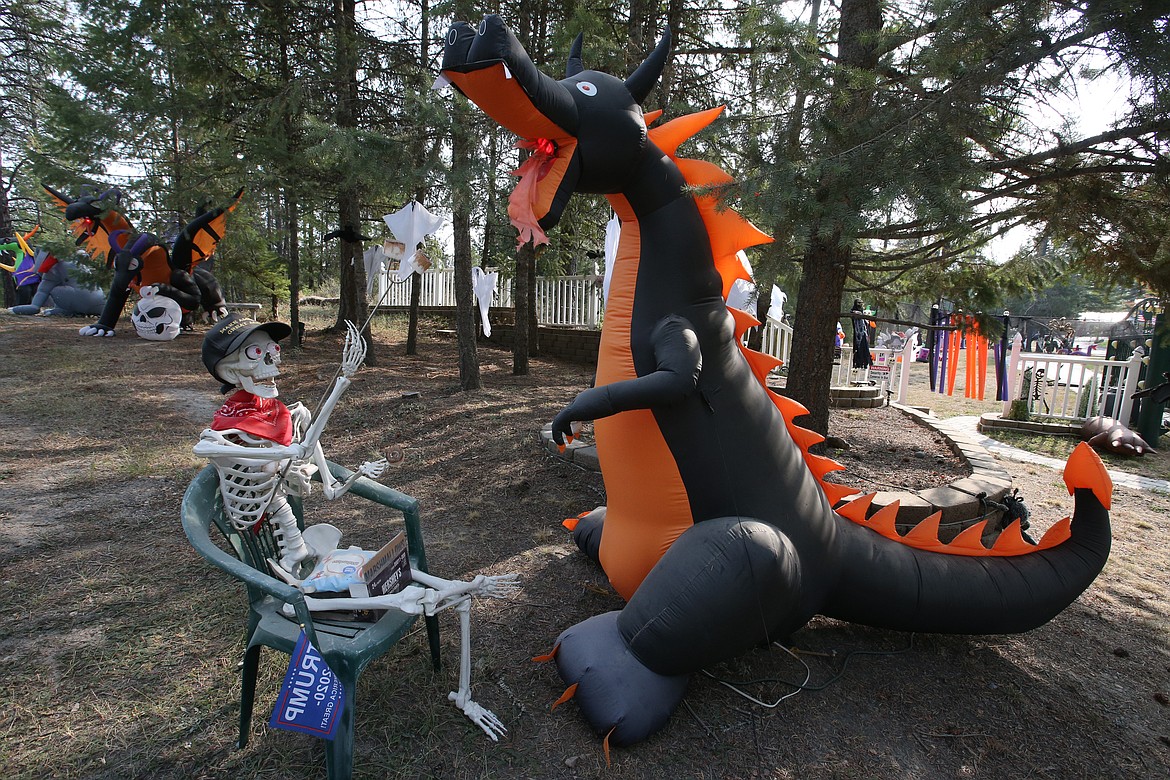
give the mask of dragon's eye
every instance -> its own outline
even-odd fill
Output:
[[[597,87],[592,82],[586,81],[581,81],[576,83],[576,88],[583,94],[590,97],[596,96],[597,92]]]

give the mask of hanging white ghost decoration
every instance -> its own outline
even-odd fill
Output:
[[[784,310],[784,306],[788,295],[777,286],[773,284],[771,292],[770,306],[766,316],[778,323],[783,322]]]
[[[756,286],[754,282],[741,279],[736,279],[729,290],[726,301],[728,307],[747,312],[749,306],[753,305],[756,295]],[[753,277],[753,270],[746,254],[741,249],[736,256],[749,277]]]
[[[613,215],[606,225],[605,230],[605,242],[604,259],[605,265],[603,287],[603,300],[608,303],[608,297],[621,231],[620,222],[617,216]]]
[[[473,266],[472,271],[472,279],[473,291],[478,303],[484,336],[490,338],[491,334],[491,325],[488,317],[489,307],[497,285],[498,272],[485,272],[480,266]]]
[[[415,253],[426,236],[438,231],[446,221],[443,217],[431,213],[416,201],[412,201],[394,214],[384,215],[383,220],[394,235],[405,246],[397,277],[403,281],[409,278],[410,274],[428,267],[416,262]]]
[[[175,339],[180,332],[183,313],[179,304],[174,300],[164,295],[159,294],[153,285],[141,288],[142,297],[135,305],[131,315],[133,325],[138,335],[144,339],[155,341],[169,341]]]

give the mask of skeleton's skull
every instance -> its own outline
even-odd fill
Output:
[[[180,331],[182,316],[182,309],[174,299],[161,295],[153,294],[142,298],[136,303],[131,316],[134,327],[139,336],[148,340],[167,341],[175,339]]]
[[[248,336],[241,347],[218,362],[215,367],[216,372],[227,381],[254,395],[265,398],[275,398],[279,394],[274,380],[280,373],[278,367],[281,358],[279,345],[266,331],[258,330]]]

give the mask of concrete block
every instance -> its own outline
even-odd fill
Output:
[[[987,498],[993,501],[1001,502],[1004,496],[1011,487],[1010,482],[1006,485],[1001,482],[973,477],[969,477],[952,482],[949,487],[972,496],[977,496],[981,493],[985,493]],[[990,508],[985,508],[981,514]]]
[[[930,503],[914,493],[901,491],[897,492],[889,491],[883,491],[875,494],[868,515],[872,515],[877,511],[898,501],[899,507],[895,525],[904,525],[912,527],[935,511],[934,507]]]
[[[919,492],[919,497],[928,502],[937,510],[942,512],[941,523],[945,524],[966,522],[980,516],[984,511],[980,503],[973,495],[953,489],[948,486],[925,489]]]
[[[572,450],[571,456],[574,463],[588,469],[596,471],[600,471],[600,466],[596,448],[593,444]]]

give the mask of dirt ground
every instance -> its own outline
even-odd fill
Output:
[[[417,357],[403,357],[400,325],[378,329],[379,366],[364,369],[334,415],[322,441],[331,459],[350,466],[398,444],[406,456],[382,481],[420,499],[430,570],[448,578],[518,571],[524,590],[508,602],[479,602],[472,613],[475,699],[501,716],[509,735],[493,744],[445,700],[456,683],[458,630],[453,615],[442,619],[444,667],[432,673],[421,628],[363,673],[358,689],[356,778],[512,778],[1164,778],[1170,775],[1170,546],[1167,529],[1169,498],[1117,489],[1113,501],[1113,552],[1104,572],[1079,599],[1047,626],[1018,636],[902,635],[818,618],[790,639],[796,658],[775,646],[733,659],[694,677],[685,700],[664,729],[641,744],[612,751],[612,767],[572,702],[549,711],[564,687],[551,664],[533,664],[566,626],[622,605],[599,570],[575,550],[560,520],[605,502],[602,478],[542,450],[538,429],[591,380],[589,369],[537,358],[527,377],[513,377],[508,353],[481,349],[484,391],[459,392],[454,343],[426,325]],[[149,343],[123,331],[114,339],[81,339],[77,321],[0,317],[0,419],[0,661],[9,672],[0,694],[0,763],[13,778],[323,778],[321,742],[265,725],[288,659],[266,653],[248,748],[234,749],[245,602],[242,590],[193,554],[177,519],[183,489],[203,464],[190,450],[223,398],[199,361],[200,333],[185,333],[172,343]],[[837,458],[873,490],[946,483],[963,472],[949,450],[892,410],[833,414],[833,432],[851,443]],[[340,337],[311,331],[303,350],[286,350],[280,396],[315,406],[338,364]],[[308,502],[310,518],[342,527],[348,543],[378,547],[394,530],[394,518],[370,513],[352,496],[328,503],[318,494]],[[1003,461],[1029,503],[1037,536],[1072,507],[1057,472]],[[735,682],[767,707],[742,697],[715,678]]]

